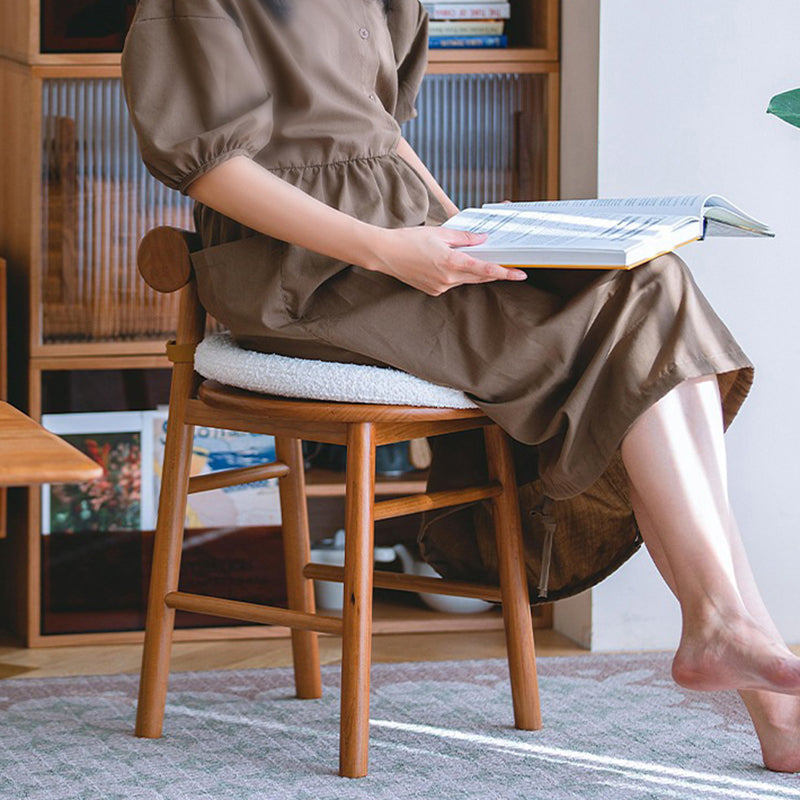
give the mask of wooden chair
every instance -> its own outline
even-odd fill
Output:
[[[162,226],[149,232],[139,247],[138,266],[148,284],[163,293],[182,290],[176,339],[166,346],[173,368],[165,451],[135,735],[154,739],[161,735],[165,706],[174,615],[177,609],[291,628],[296,693],[299,698],[318,698],[321,693],[317,632],[342,635],[342,665],[339,775],[356,778],[367,774],[372,608],[372,586],[481,598],[502,603],[516,728],[530,730],[541,728],[531,613],[524,565],[518,500],[509,440],[478,408],[461,409],[362,404],[291,399],[254,393],[201,378],[194,370],[193,353],[204,335],[206,315],[198,300],[189,254],[201,246],[196,234]],[[271,478],[279,478],[288,601],[287,609],[190,594],[177,590],[187,493]],[[373,570],[373,521],[486,498],[492,498],[500,569],[500,588]],[[485,485],[374,502],[375,445],[482,427],[487,445],[490,481]],[[347,445],[345,567],[311,564],[301,444],[302,439]],[[277,462],[189,477],[194,424],[275,435]],[[315,614],[313,588],[314,578],[345,583],[343,618]]]

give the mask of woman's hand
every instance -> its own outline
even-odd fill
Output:
[[[415,228],[379,229],[374,249],[374,258],[363,266],[390,275],[432,296],[437,296],[461,284],[482,283],[500,280],[524,280],[527,276],[523,270],[511,269],[473,257],[468,252],[453,248],[479,244],[486,240],[486,235],[439,227],[420,226]]]

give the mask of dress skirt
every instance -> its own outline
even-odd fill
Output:
[[[433,382],[461,389],[516,441],[515,454],[525,532],[528,575],[536,599],[556,599],[588,588],[625,561],[640,545],[618,448],[627,430],[646,409],[686,378],[717,374],[726,429],[749,391],[754,367],[698,288],[683,259],[672,253],[630,270],[530,270],[527,281],[463,285],[434,298],[381,273],[342,264],[321,280],[307,264],[299,271],[274,251],[275,241],[256,237],[203,250],[194,257],[202,303],[225,320],[241,347],[286,355],[392,366]],[[423,556],[449,579],[496,581],[496,556],[486,502],[427,515],[420,540]],[[465,485],[486,476],[480,431],[441,437],[435,445],[429,487],[433,491]],[[270,259],[256,282],[252,276],[258,258]],[[241,283],[236,278],[236,263],[242,264]],[[241,261],[232,258],[232,248],[240,249]]]

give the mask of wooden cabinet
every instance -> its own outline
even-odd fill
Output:
[[[0,7],[0,96],[3,106],[3,142],[0,148],[0,252],[8,258],[10,295],[9,343],[19,357],[14,366],[11,399],[35,418],[51,408],[60,388],[93,372],[138,388],[130,404],[152,402],[159,392],[155,375],[167,366],[163,351],[175,314],[175,298],[153,294],[135,273],[135,250],[143,232],[158,223],[192,227],[190,200],[156,182],[141,165],[120,85],[119,52],[48,52],[41,38],[44,29],[51,44],[60,33],[49,15],[58,4],[45,0],[4,0]],[[513,0],[509,32],[511,48],[499,50],[433,50],[419,102],[420,115],[404,132],[460,206],[500,198],[550,199],[558,197],[559,83],[559,0]],[[47,578],[43,570],[40,497],[31,491],[19,525],[9,532],[6,569],[15,579],[13,626],[30,646],[64,642],[67,636],[42,634],[41,609]],[[130,640],[140,633],[71,634],[69,641]],[[239,628],[183,632],[181,636],[254,635]],[[338,481],[312,484],[314,495],[333,496],[339,492]],[[460,618],[452,625],[487,624],[471,618]],[[421,620],[409,625],[428,630],[424,612]],[[121,13],[131,5],[120,0]]]
[[[7,309],[6,268],[6,261],[0,256],[0,400],[7,400],[7,376],[8,372],[7,357],[7,323],[6,319]],[[0,539],[5,538],[6,534],[6,513],[7,493],[4,488],[0,488]]]

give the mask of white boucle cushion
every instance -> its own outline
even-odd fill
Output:
[[[221,383],[261,393],[288,397],[356,403],[403,405],[445,408],[472,408],[476,406],[464,393],[455,389],[431,383],[396,369],[291,357],[248,350],[239,347],[229,333],[218,333],[207,337],[198,345],[195,355],[195,370],[203,376]]]

